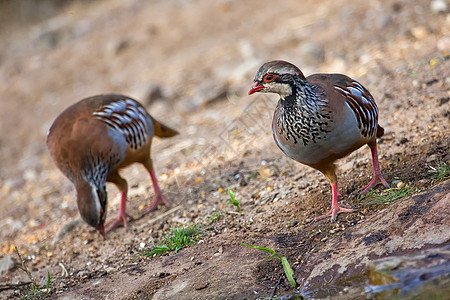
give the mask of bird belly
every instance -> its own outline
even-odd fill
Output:
[[[284,154],[293,159],[301,163],[309,165],[318,163],[324,159],[329,155],[324,150],[322,145],[314,143],[306,145],[299,143],[294,144],[286,140],[282,134],[281,136],[278,132],[274,132],[273,136],[277,145]]]
[[[316,165],[325,161],[332,162],[337,159],[345,156],[364,145],[370,140],[368,140],[361,136],[356,119],[353,115],[349,114],[339,125],[316,141],[305,144],[300,141],[295,143],[287,139],[284,135],[280,133],[280,129],[273,123],[273,133],[274,139],[279,148],[289,157],[301,163],[308,165]]]

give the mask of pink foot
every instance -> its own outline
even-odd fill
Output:
[[[120,225],[123,225],[123,227],[127,228],[127,222],[128,224],[127,218],[130,218],[130,220],[134,220],[130,215],[125,212],[124,214],[120,214],[118,218],[114,220],[109,221],[107,225],[108,226],[110,226],[107,232],[109,233],[111,231]]]
[[[170,207],[170,204],[166,198],[161,194],[159,194],[154,198],[150,204],[150,206],[144,210],[144,214],[147,214],[155,210],[159,204],[162,204],[168,207]]]
[[[341,207],[338,205],[334,206],[332,206],[331,210],[327,213],[318,217],[315,218],[314,221],[318,221],[319,220],[327,217],[331,215],[331,222],[335,222],[336,220],[337,214],[343,212],[353,212],[354,210]]]
[[[379,166],[376,143],[375,145],[374,145],[370,147],[372,155],[373,169],[373,173],[374,173],[373,177],[367,186],[363,187],[362,189],[358,191],[359,195],[363,195],[370,191],[370,189],[374,188],[375,187],[379,184],[383,184],[387,189],[389,187],[386,181],[383,177],[380,170]]]
[[[374,176],[368,184],[368,185],[359,190],[358,194],[362,195],[366,194],[368,192],[373,188],[380,184],[387,188],[389,187],[386,181],[382,176],[381,174],[376,174],[378,175],[374,175]]]

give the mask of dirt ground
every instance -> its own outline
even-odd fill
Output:
[[[341,160],[338,176],[343,205],[358,209],[355,213],[340,215],[336,224],[327,220],[311,223],[312,219],[330,209],[330,188],[321,173],[286,158],[276,147],[271,135],[271,116],[277,101],[276,95],[246,96],[254,75],[261,64],[268,60],[283,59],[296,64],[307,75],[318,72],[344,73],[362,82],[376,99],[380,113],[380,122],[386,132],[379,142],[379,157],[384,178],[395,187],[400,181],[427,191],[434,183],[428,171],[449,160],[450,108],[450,12],[436,8],[435,1],[416,0],[360,1],[269,1],[200,0],[182,1],[107,0],[73,2],[57,7],[17,7],[6,1],[0,3],[0,89],[3,95],[0,104],[0,257],[11,254],[15,245],[22,252],[34,277],[44,286],[49,271],[52,281],[51,292],[42,297],[95,299],[102,298],[183,299],[183,281],[192,283],[200,299],[269,298],[283,273],[281,265],[258,251],[242,246],[242,242],[262,246],[271,246],[291,262],[298,282],[302,284],[302,266],[326,245],[330,230],[338,237],[347,229],[361,230],[368,219],[384,215],[391,207],[383,205],[362,206],[353,192],[368,182],[372,174],[369,150],[365,147]],[[180,135],[166,140],[154,140],[152,155],[159,182],[172,207],[160,209],[110,233],[106,240],[84,223],[78,223],[75,229],[54,242],[55,237],[64,225],[78,218],[74,188],[52,163],[45,145],[46,132],[57,115],[69,105],[91,95],[110,92],[121,93],[140,100],[153,116],[180,131]],[[172,228],[200,223],[202,230],[198,243],[175,254],[147,258],[144,254]],[[154,195],[150,179],[144,168],[134,165],[122,172],[130,185],[128,211],[137,218]],[[14,268],[0,274],[0,284],[14,284],[29,281],[24,271]],[[108,185],[110,219],[118,214],[120,198],[115,187]],[[0,299],[20,297],[26,293],[26,287],[0,291]],[[234,190],[243,210],[240,214],[228,202],[227,188]],[[279,284],[277,295],[293,294],[284,278]],[[446,195],[449,185],[444,184],[439,192]],[[196,275],[208,273],[209,282]]]

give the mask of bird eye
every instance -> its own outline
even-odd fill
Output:
[[[270,82],[271,82],[277,77],[278,77],[277,75],[273,74],[268,74],[264,76],[263,81],[267,83]]]

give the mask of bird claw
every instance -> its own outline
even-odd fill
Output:
[[[169,202],[165,197],[164,195],[160,194],[154,198],[150,204],[150,206],[144,210],[144,215],[149,213],[155,210],[159,204],[162,204],[168,207],[170,207],[170,203]]]
[[[108,233],[120,225],[123,225],[123,227],[127,228],[128,223],[127,218],[131,219],[130,220],[130,221],[134,221],[135,219],[128,214],[127,213],[121,214],[117,219],[109,221],[106,226],[110,226],[106,233]],[[112,224],[112,225],[109,224],[113,223]]]
[[[318,217],[314,218],[314,221],[317,221],[327,217],[331,215],[331,221],[332,223],[336,221],[337,215],[342,212],[352,212],[356,211],[353,209],[349,209],[341,207],[338,205],[336,206],[332,206],[331,210],[327,213]]]
[[[374,176],[368,184],[364,187],[357,191],[357,193],[359,196],[359,198],[365,195],[366,194],[373,188],[380,184],[382,184],[384,187],[389,188],[389,186],[386,181],[381,175],[376,175],[378,176]]]

